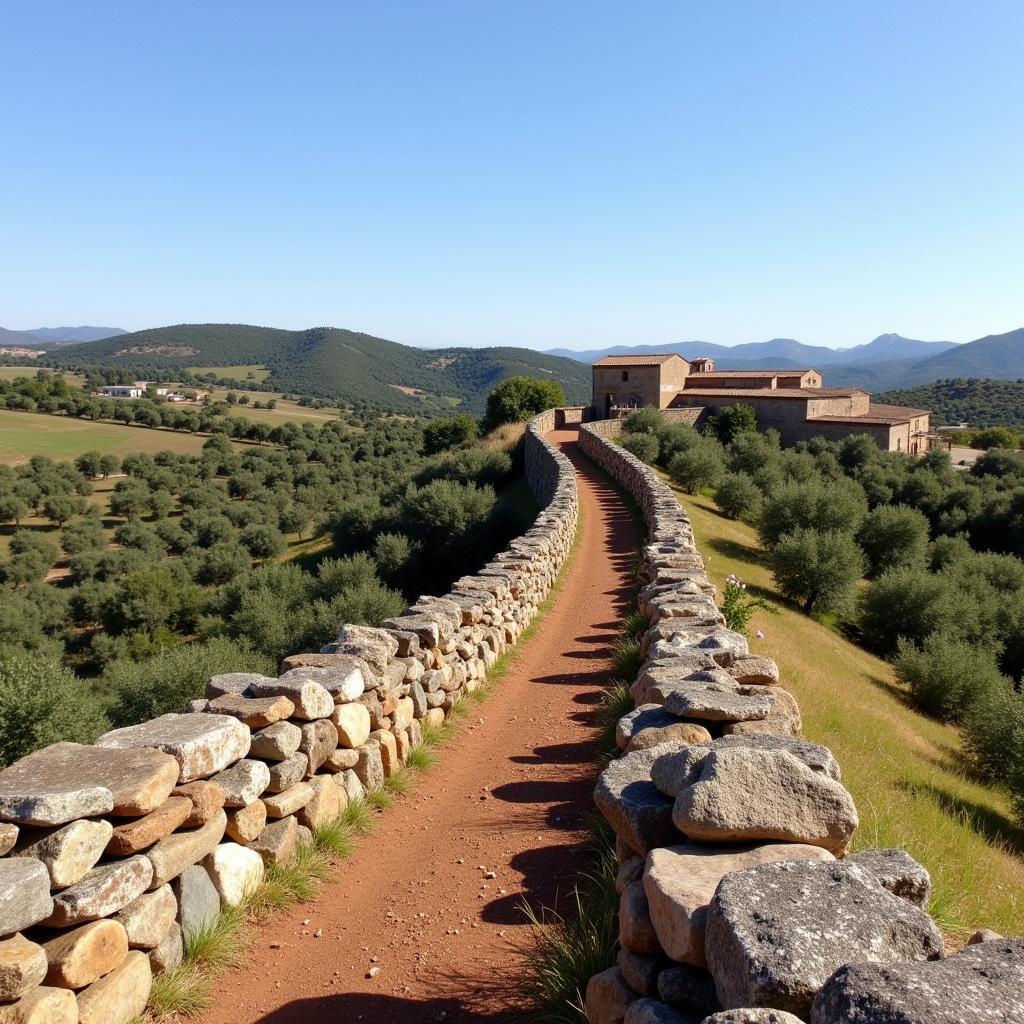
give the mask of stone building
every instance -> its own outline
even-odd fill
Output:
[[[593,409],[597,418],[614,418],[636,408],[649,405],[662,410],[703,410],[712,414],[725,405],[746,404],[754,410],[760,429],[776,428],[786,445],[820,436],[835,440],[854,434],[871,435],[882,450],[921,453],[930,448],[929,411],[871,402],[869,393],[859,388],[831,388],[823,386],[822,374],[815,369],[753,370],[716,370],[710,358],[688,360],[676,354],[608,356],[593,364]]]

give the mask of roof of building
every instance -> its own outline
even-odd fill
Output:
[[[930,411],[915,408],[895,406],[876,403],[869,403],[868,412],[862,415],[820,415],[808,418],[808,422],[820,422],[853,423],[885,425],[899,425],[907,422],[916,417],[930,415]]]
[[[812,388],[686,388],[678,392],[679,396],[730,397],[743,397],[767,399],[816,399],[824,397],[851,397],[864,392],[859,389],[817,387]]]
[[[593,366],[642,366],[661,365],[673,358],[678,358],[687,361],[676,353],[665,353],[661,354],[637,355],[613,355],[604,357],[594,363]]]
[[[739,370],[729,370],[695,371],[691,372],[690,377],[704,379],[715,377],[740,378],[746,377],[755,378],[768,378],[780,376],[801,376],[807,373],[819,372],[812,368],[803,369],[787,369]]]

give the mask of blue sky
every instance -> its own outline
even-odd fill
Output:
[[[850,345],[890,330],[918,338],[963,340],[1024,326],[1024,4],[1006,2],[593,2],[501,0],[361,2],[50,3],[4,4],[0,118],[0,325],[11,327],[88,323],[138,328],[178,322],[231,321],[297,328],[331,323],[412,343],[589,347],[698,339],[729,344],[786,335],[816,344]]]

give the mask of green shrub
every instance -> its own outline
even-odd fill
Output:
[[[478,424],[473,417],[466,415],[455,416],[455,417],[435,419],[426,425],[423,431],[424,453],[433,454],[467,443],[476,437],[478,432]]]
[[[253,651],[244,644],[222,638],[216,638],[207,641],[163,649],[160,653],[144,661],[123,660],[115,661],[106,668],[102,678],[103,687],[112,693],[114,699],[107,713],[116,727],[134,724],[163,714],[184,712],[190,701],[204,696],[206,683],[212,675],[230,672],[254,672],[271,675],[276,671],[274,661]]]
[[[27,652],[0,646],[0,728],[0,766],[5,766],[39,748],[58,741],[90,743],[108,727],[98,703],[85,682],[79,679],[56,658],[39,652]]]
[[[501,382],[488,394],[485,414],[482,425],[484,431],[488,432],[505,423],[523,421],[547,409],[564,405],[565,399],[561,385],[554,381],[537,379],[524,376],[512,376]]]
[[[908,685],[918,707],[937,718],[959,721],[976,702],[989,700],[998,689],[1007,687],[1010,683],[999,671],[992,653],[940,633],[932,633],[920,648],[904,638],[899,638],[894,664],[898,677]]]
[[[979,769],[985,777],[1014,787],[1019,802],[1024,793],[1024,696],[1008,685],[994,689],[985,700],[975,702],[965,715],[963,724],[965,742]]]
[[[715,500],[720,509],[730,518],[748,520],[755,519],[760,511],[762,499],[761,491],[751,477],[743,473],[726,473],[719,482],[716,491]]]
[[[867,562],[867,576],[874,578],[891,568],[920,566],[924,564],[928,544],[929,524],[927,518],[918,510],[900,505],[883,505],[876,508],[865,516],[857,533],[857,540],[865,554]]]
[[[658,436],[666,425],[666,421],[660,411],[650,406],[646,406],[632,413],[623,420],[622,433],[631,434],[637,434],[644,433],[653,436]]]
[[[850,534],[834,530],[820,531],[802,527],[781,536],[770,554],[770,562],[775,582],[784,595],[799,603],[805,612],[838,610],[845,606],[863,572],[863,554]]]
[[[856,482],[848,479],[826,482],[815,476],[805,481],[791,480],[765,494],[758,526],[761,539],[766,548],[772,548],[783,534],[802,527],[813,531],[851,533],[855,532],[867,511],[867,505],[863,490]],[[800,472],[801,463],[796,453],[788,452],[787,466],[792,471]]]
[[[653,464],[659,456],[659,442],[655,436],[645,433],[625,434],[619,438],[619,445],[646,463]]]
[[[755,411],[750,405],[740,403],[721,408],[717,414],[711,417],[708,425],[710,430],[722,444],[730,444],[740,434],[757,431],[757,423]]]
[[[724,459],[721,447],[718,443],[702,437],[699,442],[690,448],[675,455],[668,464],[668,471],[673,482],[688,493],[695,493],[706,487],[714,487],[720,480],[724,472]]]

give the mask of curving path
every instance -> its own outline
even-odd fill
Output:
[[[311,1024],[365,1021],[369,1024],[456,1024],[502,1018],[507,1011],[513,944],[524,938],[523,899],[536,908],[556,906],[572,885],[592,805],[591,795],[596,771],[593,714],[610,669],[610,650],[624,606],[636,536],[634,521],[614,490],[577,448],[575,429],[548,434],[572,460],[578,475],[584,528],[560,595],[499,686],[466,722],[461,734],[442,751],[440,761],[336,870],[336,881],[324,886],[319,898],[256,930],[247,966],[223,975],[215,985],[213,1007],[199,1019],[206,1024]]]

